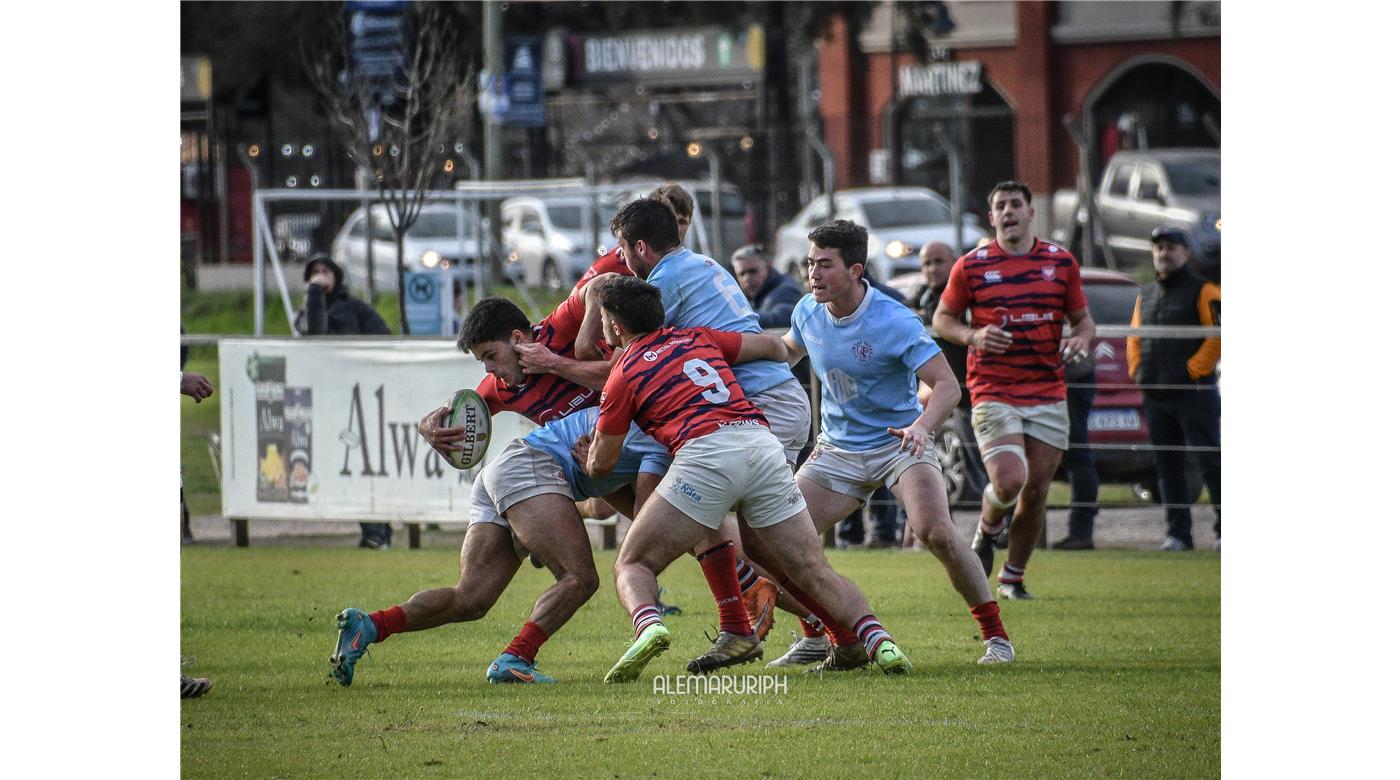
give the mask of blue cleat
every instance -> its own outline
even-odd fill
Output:
[[[373,622],[364,611],[354,608],[347,608],[337,616],[336,621],[339,632],[334,654],[330,660],[332,665],[331,676],[343,686],[349,687],[353,682],[355,664],[366,653],[369,644],[377,640],[377,630]]]
[[[558,681],[538,671],[534,663],[528,663],[523,659],[511,653],[503,653],[493,661],[487,670],[487,678],[490,683],[554,683]]]

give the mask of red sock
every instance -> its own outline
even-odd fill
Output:
[[[808,618],[799,619],[799,623],[804,637],[809,638],[819,637],[824,635],[823,626],[820,620],[815,615],[809,613]]]
[[[736,555],[733,542],[726,542],[703,553],[697,558],[714,597],[719,612],[720,630],[743,636],[750,636],[753,632],[742,597],[736,569]]]
[[[393,634],[403,632],[406,627],[406,619],[402,606],[395,606],[388,609],[371,613],[369,616],[376,628],[377,634],[375,642],[381,642]]]
[[[789,580],[785,578],[781,585],[791,596],[818,617],[829,632],[837,645],[844,646],[861,641],[849,627],[844,626],[832,616],[820,603],[798,588]]]
[[[992,600],[970,609],[972,614],[979,624],[984,641],[993,637],[999,637],[1010,641],[999,617],[999,606],[996,601]]]
[[[515,655],[529,663],[534,663],[537,654],[541,645],[548,641],[549,635],[536,623],[527,621],[517,635],[505,648],[505,652]]]

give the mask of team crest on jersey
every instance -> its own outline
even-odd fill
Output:
[[[981,249],[977,251],[976,256],[977,259],[984,259],[988,257],[988,253],[986,249]]]
[[[990,270],[985,273],[984,280],[987,283],[996,283],[1001,281],[1001,275],[999,270]]]
[[[1041,274],[1044,280],[1049,281],[1054,280],[1056,270],[1054,266],[1050,265],[1046,265],[1041,268]]]
[[[658,356],[656,352],[651,350],[647,350],[649,351],[644,352],[642,356],[645,361],[650,362],[654,362],[657,360]]]
[[[859,362],[863,364],[867,362],[873,354],[873,345],[866,341],[862,340],[858,340],[852,344],[852,352],[854,356]]]
[[[1059,252],[1060,248],[1056,245],[1047,243],[1047,251],[1052,254]]]

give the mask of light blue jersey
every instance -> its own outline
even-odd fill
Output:
[[[593,433],[600,409],[594,406],[546,423],[524,437],[527,444],[549,454],[562,468],[569,482],[575,500],[605,497],[636,478],[638,473],[665,474],[672,460],[665,448],[632,423],[624,440],[620,456],[612,471],[602,478],[594,479],[587,476],[572,456],[572,447],[580,436]]]
[[[822,405],[821,409],[822,437],[841,450],[866,451],[895,441],[885,428],[903,428],[917,418],[921,411],[917,400],[915,371],[941,351],[913,311],[868,284],[865,295],[855,312],[839,320],[810,294],[803,297],[793,311],[791,337],[808,351],[813,369],[821,379]]]
[[[712,259],[682,247],[669,253],[652,269],[645,281],[659,288],[665,312],[665,325],[676,327],[706,327],[722,331],[745,333],[761,333],[758,317],[732,275]],[[786,363],[766,360],[759,360],[731,366],[735,377],[745,394],[750,397],[794,378]]]

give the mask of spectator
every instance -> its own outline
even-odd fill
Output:
[[[305,266],[303,275],[307,290],[304,308],[298,314],[295,325],[298,331],[307,335],[389,335],[390,331],[382,317],[368,304],[350,295],[344,284],[344,271],[326,254],[316,254]],[[361,531],[360,548],[388,549],[393,532],[388,523],[360,523]]]
[[[765,246],[760,244],[751,244],[736,250],[731,257],[731,262],[740,287],[759,317],[759,325],[764,328],[786,328],[790,326],[791,316],[794,307],[804,294],[800,285],[786,274],[774,273],[771,264],[771,257]]]
[[[1096,463],[1092,451],[1088,447],[1088,418],[1096,393],[1095,357],[1066,364],[1067,409],[1069,420],[1069,449],[1063,457],[1071,488],[1071,507],[1068,519],[1068,532],[1066,537],[1052,545],[1053,550],[1094,550],[1093,529],[1098,509],[1097,504],[1099,481]]]
[[[297,315],[295,325],[298,331],[306,335],[389,335],[390,331],[384,320],[369,304],[350,295],[344,284],[344,272],[327,254],[317,254],[305,265],[303,277],[308,286],[304,307]]]
[[[925,282],[915,289],[912,300],[905,303],[918,312],[925,325],[931,325],[933,316],[948,279],[955,257],[952,249],[947,244],[937,241],[929,241],[920,251],[921,272]]]
[[[1162,501],[1166,505],[1167,535],[1161,549],[1174,552],[1193,549],[1191,507],[1197,497],[1188,494],[1184,446],[1197,449],[1204,480],[1214,504],[1216,548],[1220,548],[1220,398],[1216,382],[1216,369],[1221,353],[1221,338],[1181,339],[1156,339],[1133,336],[1128,339],[1128,369],[1143,390],[1145,408]],[[1186,266],[1192,254],[1183,230],[1162,226],[1151,233],[1153,265],[1156,272],[1156,284],[1148,286],[1138,298],[1131,325],[1220,325],[1221,289]]]
[[[200,374],[182,371],[180,390],[181,394],[191,397],[198,403],[213,394],[213,387],[207,378]],[[209,678],[192,678],[181,675],[181,698],[195,698],[203,695],[211,689],[213,684]],[[193,541],[189,535],[188,514],[183,497],[183,479],[181,489],[181,503],[183,526],[183,535],[186,541]],[[182,368],[189,350],[182,346],[181,362]]]

